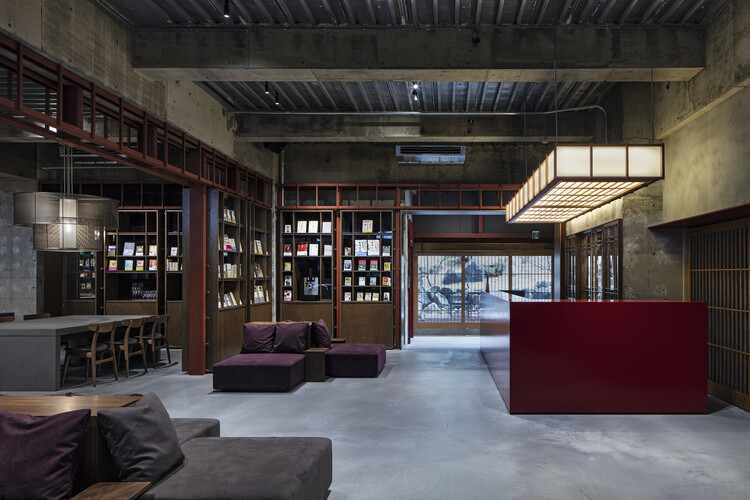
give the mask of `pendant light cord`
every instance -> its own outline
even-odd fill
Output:
[[[653,22],[651,26],[650,55],[651,70],[650,89],[651,111],[651,144],[654,144],[655,140],[655,114],[654,91],[654,26]]]
[[[554,88],[554,106],[555,114],[554,112],[555,122],[555,146],[557,146],[559,133],[558,130],[558,106],[557,99],[558,101],[557,84],[557,66],[556,62],[557,58],[557,23],[554,26],[554,45],[553,66]]]

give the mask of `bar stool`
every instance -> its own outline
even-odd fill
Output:
[[[168,359],[168,364],[171,365],[171,360],[170,347],[167,338],[167,332],[169,315],[159,315],[151,317],[147,321],[147,323],[153,321],[152,329],[150,334],[144,337],[144,339],[151,348],[154,361],[154,368],[157,367],[160,353],[161,349],[166,348]]]
[[[115,347],[118,353],[122,353],[124,357],[126,370],[125,375],[129,378],[129,362],[130,358],[139,354],[142,356],[144,367],[144,373],[147,373],[146,351],[144,337],[144,322],[146,318],[136,318],[122,321],[122,325],[126,326],[125,334],[123,339],[115,341]]]
[[[70,358],[74,357],[87,358],[86,369],[84,381],[88,378],[89,365],[91,367],[92,375],[93,387],[96,386],[97,367],[107,362],[112,362],[114,369],[115,379],[118,380],[118,374],[117,365],[115,357],[114,336],[115,322],[107,322],[88,325],[88,329],[94,332],[90,347],[67,347],[65,353],[65,359],[61,386],[64,385]],[[99,343],[99,337],[108,334],[109,338],[107,343]]]

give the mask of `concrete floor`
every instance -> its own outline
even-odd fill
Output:
[[[222,436],[327,436],[333,440],[334,478],[329,499],[534,499],[543,498],[566,499],[747,499],[750,488],[750,413],[712,399],[709,415],[543,415],[537,416],[509,415],[479,353],[477,337],[421,337],[407,349],[388,351],[386,368],[378,379],[332,379],[324,383],[307,383],[286,394],[214,393],[211,376],[187,376],[176,366],[149,371],[134,370],[130,379],[117,382],[105,373],[95,390],[74,375],[64,392],[104,394],[157,393],[173,417],[213,417],[221,420]]]

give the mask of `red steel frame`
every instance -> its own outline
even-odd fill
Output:
[[[270,197],[266,195],[270,180],[178,129],[119,97],[112,94],[16,41],[0,34],[0,77],[6,77],[7,93],[0,96],[0,122],[149,173],[166,180],[184,185],[195,183],[224,190],[235,196],[242,197],[270,207]],[[24,87],[35,88],[38,95],[43,88],[44,110],[34,109],[24,103]]]

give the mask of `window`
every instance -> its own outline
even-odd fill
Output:
[[[567,236],[565,252],[567,269],[565,274],[567,279],[566,288],[568,298],[602,299],[621,299],[621,221],[614,221],[579,234]]]

